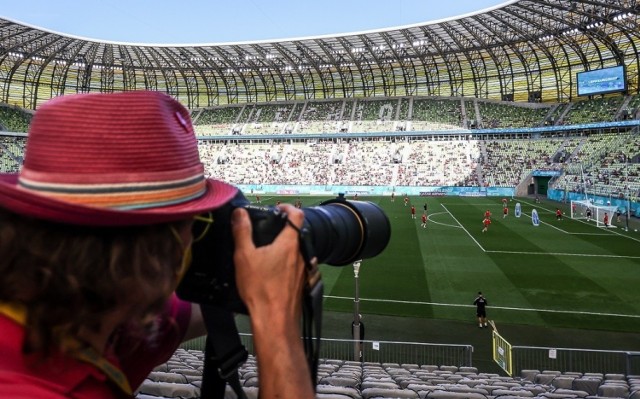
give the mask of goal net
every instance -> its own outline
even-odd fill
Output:
[[[611,223],[617,209],[617,206],[606,205],[596,205],[590,200],[571,200],[571,219],[577,219],[584,220],[596,223],[597,227],[611,227]]]

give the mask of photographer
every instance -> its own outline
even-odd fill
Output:
[[[19,174],[0,174],[0,372],[0,393],[9,398],[129,398],[154,367],[168,360],[181,342],[206,333],[199,306],[178,299],[174,291],[190,264],[193,218],[223,205],[237,193],[236,187],[204,177],[188,110],[167,95],[156,92],[138,91],[108,94],[83,94],[58,97],[39,107],[31,124],[23,166]],[[305,280],[305,270],[294,227],[285,227],[272,244],[256,248],[251,237],[252,226],[246,211],[238,208],[232,213],[232,231],[236,248],[234,254],[238,290],[250,313],[260,376],[261,397],[314,397],[300,335],[301,294]],[[304,212],[289,205],[282,205],[292,224],[299,227],[303,224]]]

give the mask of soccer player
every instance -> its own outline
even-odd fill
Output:
[[[561,210],[558,208],[556,208],[556,216],[557,220],[561,220],[563,219],[563,215]]]
[[[426,213],[423,213],[421,217],[421,226],[422,228],[426,228],[427,222],[427,217]]]
[[[607,213],[605,211],[603,219],[603,222],[606,228],[607,227],[609,226],[609,217]]]
[[[261,203],[261,199],[259,195],[256,195],[256,203],[260,204]]]
[[[491,223],[491,221],[489,217],[485,217],[483,220],[483,226],[484,226],[482,230],[483,233],[489,230],[488,229],[488,228]]]
[[[621,210],[619,209],[617,209],[616,214],[616,222],[619,223],[620,223],[621,219],[620,220],[621,216]]]
[[[507,217],[508,213],[508,207],[505,205],[503,208],[503,219]]]
[[[416,210],[414,205],[412,205],[411,208],[411,217],[412,219],[416,219]]]
[[[490,219],[491,215],[491,214],[490,210],[486,210],[485,215],[484,213],[484,217],[487,219]]]
[[[404,206],[407,206],[409,202],[409,198],[405,195],[404,200]]]
[[[591,215],[592,215],[590,207],[587,207],[586,212],[587,221],[590,221],[591,219]]]
[[[508,200],[505,198],[502,199],[503,207],[504,208],[508,207],[507,206]]]
[[[391,202],[394,202],[395,200],[395,192],[392,192],[391,195]]]

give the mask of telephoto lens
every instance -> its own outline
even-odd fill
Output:
[[[272,242],[286,224],[286,215],[276,207],[251,205],[240,191],[230,202],[201,219],[213,221],[208,224],[198,221],[194,222],[193,233],[194,241],[192,248],[193,260],[191,266],[177,288],[177,294],[183,299],[197,303],[222,306],[240,313],[246,313],[246,309],[239,296],[235,282],[235,267],[233,263],[234,245],[230,222],[233,209],[240,207],[246,209],[252,222],[253,240],[256,246],[266,245]],[[319,262],[334,266],[346,266],[357,260],[371,258],[381,253],[386,247],[390,239],[391,229],[388,218],[381,208],[372,202],[362,201],[350,201],[340,197],[326,201],[317,206],[304,208],[304,223],[300,240],[301,251],[309,260],[315,256]]]

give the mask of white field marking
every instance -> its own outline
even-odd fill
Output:
[[[500,253],[511,254],[534,255],[541,255],[564,256],[587,257],[614,258],[635,259],[640,259],[640,256],[613,255],[605,254],[590,254],[568,253],[540,252],[514,251],[488,250],[487,249],[486,253]]]
[[[463,227],[463,226],[455,217],[446,207],[444,204],[440,204],[445,210],[458,224],[469,236],[483,252],[487,252],[486,251],[479,243],[470,233],[467,229]]]
[[[572,234],[568,232],[550,224],[541,220],[540,219],[540,223],[543,224],[544,224],[557,230],[563,233],[568,234]],[[530,218],[532,218],[533,217],[523,212],[522,213],[522,214]]]
[[[540,223],[544,224],[557,230],[563,233],[570,235],[582,235],[601,236],[605,236],[609,234],[604,233],[575,233],[569,232],[551,224],[547,222],[545,222],[541,220]],[[532,217],[529,214],[522,212],[522,214],[530,218]]]
[[[568,233],[566,234],[575,235],[593,236],[606,236],[609,234],[603,233],[583,233],[577,232],[575,233]]]
[[[448,206],[473,206],[486,207],[490,207],[496,205],[498,205],[502,206],[501,204],[497,204],[492,202],[480,203],[452,203],[440,202],[441,205],[445,204]]]
[[[272,195],[271,197],[267,197],[263,198],[261,196],[261,203],[268,201],[274,198]],[[253,201],[249,201],[253,204],[258,203],[255,200],[255,195],[253,195]],[[251,197],[251,194],[250,195]]]
[[[609,230],[604,230],[609,232],[610,234],[614,234],[622,237],[630,239],[637,242],[640,242],[640,239],[635,238],[630,236],[619,233],[615,231]],[[571,219],[573,220],[592,226],[587,222],[582,220],[576,219]],[[529,203],[531,202],[521,201],[523,203],[534,206],[535,208],[535,204]],[[545,208],[540,208],[552,213],[554,212],[550,210]],[[572,233],[567,233],[570,234],[574,234]],[[607,234],[603,234],[601,235],[605,235]]]
[[[577,315],[575,314],[588,315],[605,316],[631,318],[640,318],[640,315],[634,315],[610,313],[605,313],[586,311],[564,310],[540,309],[513,307],[490,306],[490,309],[497,309],[510,311],[527,312],[554,313]],[[454,307],[475,308],[475,305],[441,303],[430,302],[409,301],[378,299],[359,298],[360,301],[406,304],[448,307]],[[325,295],[324,298],[327,298],[353,301],[353,297],[346,297]]]
[[[459,225],[445,224],[447,223],[438,222],[430,218],[433,216],[444,214],[448,214],[445,212],[440,212],[438,213],[434,213],[427,216],[427,220],[434,224],[436,224],[449,227],[457,228],[461,228],[463,227]]]

